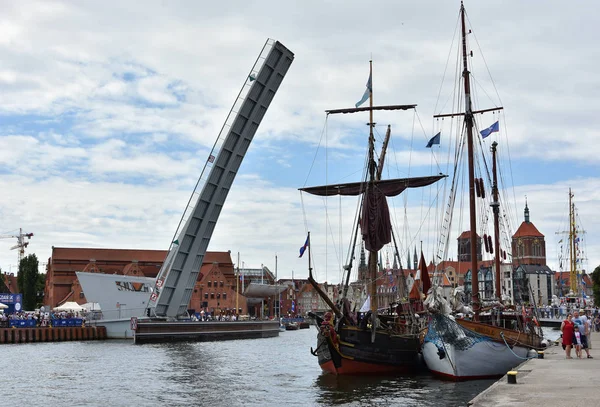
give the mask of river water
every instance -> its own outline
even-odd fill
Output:
[[[54,406],[228,406],[380,406],[464,406],[470,400],[494,382],[489,380],[458,383],[439,381],[425,372],[412,376],[374,377],[336,377],[322,373],[316,359],[309,351],[316,341],[316,328],[282,332],[276,338],[214,342],[147,345],[136,346],[130,341],[113,340],[109,341],[1,345],[4,376],[0,384],[0,399],[3,405]]]

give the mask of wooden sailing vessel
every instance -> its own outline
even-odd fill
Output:
[[[320,287],[313,277],[312,272],[310,250],[310,232],[307,239],[309,266],[309,281],[317,293],[328,305],[331,311],[326,313],[324,317],[310,314],[315,319],[319,329],[316,349],[311,351],[318,359],[318,363],[325,372],[342,375],[381,374],[411,371],[417,364],[420,347],[419,333],[421,328],[412,314],[379,315],[376,287],[378,251],[392,240],[392,230],[386,198],[398,195],[407,188],[415,188],[427,186],[441,179],[444,175],[383,180],[381,178],[385,154],[385,147],[389,138],[389,126],[382,153],[377,163],[374,155],[373,112],[377,110],[401,110],[412,109],[417,105],[373,106],[372,80],[372,62],[367,87],[370,106],[326,111],[327,114],[369,112],[369,134],[366,178],[360,182],[304,188],[300,191],[319,196],[330,196],[337,195],[361,197],[362,202],[360,224],[364,246],[368,251],[368,275],[367,282],[370,301],[370,311],[358,322],[350,310],[349,300],[343,298],[340,305],[336,305]],[[352,265],[344,267],[347,273],[344,291],[345,297]]]
[[[496,155],[497,143],[492,143],[493,172],[492,201],[491,205],[494,214],[495,254],[495,278],[497,305],[490,314],[481,315],[478,274],[479,269],[477,252],[476,191],[482,189],[482,184],[476,185],[474,165],[474,114],[503,108],[473,111],[471,101],[470,74],[467,62],[467,35],[464,7],[461,3],[462,53],[465,109],[464,113],[440,115],[434,117],[464,116],[467,144],[469,192],[470,253],[472,284],[472,301],[474,316],[473,321],[445,315],[437,310],[432,313],[423,345],[423,357],[430,370],[437,375],[454,380],[464,380],[488,378],[501,376],[527,358],[528,352],[532,349],[541,348],[541,332],[527,316],[516,313],[506,313],[501,305],[499,216],[500,210],[496,164]]]

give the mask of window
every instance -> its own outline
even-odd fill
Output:
[[[217,293],[216,297],[217,295],[217,298],[220,298],[221,294],[220,296],[220,293]]]
[[[211,287],[212,282],[210,281],[207,282],[207,287]]]
[[[227,298],[227,294],[225,293],[224,292],[222,297],[225,301]]]
[[[214,293],[211,293],[210,296],[211,299],[214,299],[215,297]]]
[[[222,281],[220,281],[220,287],[224,287],[224,282]]]
[[[208,299],[209,295],[208,293],[205,293],[204,296],[205,299]]]

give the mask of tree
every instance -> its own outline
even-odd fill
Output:
[[[5,279],[6,278],[0,267],[0,293],[8,293],[10,292],[6,284]]]
[[[39,263],[36,254],[30,254],[21,260],[17,277],[19,289],[23,296],[23,308],[26,310],[33,310],[36,308],[38,301],[37,296],[38,290],[39,270],[38,272]]]
[[[593,291],[594,301],[595,305],[600,305],[600,266],[597,266],[593,272],[592,271],[591,277],[593,284],[593,288],[592,286]]]

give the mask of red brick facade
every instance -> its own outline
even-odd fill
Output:
[[[156,277],[166,255],[167,251],[153,250],[67,248],[52,247],[52,255],[48,261],[44,294],[44,304],[54,307],[66,301],[74,301],[82,304],[87,302],[75,273],[77,271]],[[207,252],[188,308],[199,311],[203,308],[210,312],[214,309],[232,309],[236,307],[235,278],[234,266],[229,252]],[[240,295],[238,301],[238,308],[242,308],[242,313],[247,313],[246,298]],[[207,307],[202,307],[204,301],[208,301]],[[214,281],[218,281],[218,286],[214,287]],[[210,290],[208,286],[209,280],[211,284]],[[207,292],[209,299],[205,299]]]

